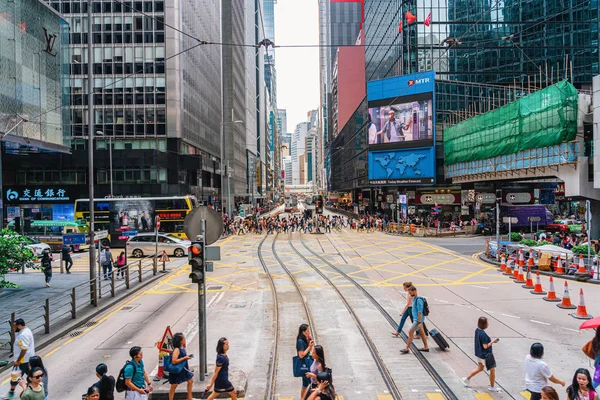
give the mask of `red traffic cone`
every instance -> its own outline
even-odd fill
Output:
[[[523,266],[525,265],[524,255],[523,254],[522,249],[520,249],[519,252],[518,265],[522,267]]]
[[[520,272],[522,268],[521,264],[520,262],[518,268],[516,267],[513,272],[513,277],[512,275],[511,279],[518,279],[519,273],[523,274]]]
[[[512,276],[513,273],[512,268],[512,262],[509,258],[504,274],[505,275]]]
[[[534,286],[531,274],[531,267],[528,267],[526,278],[526,284],[521,286],[524,288],[529,289],[533,289],[534,287]]]
[[[561,258],[559,254],[556,263],[555,273],[560,274],[565,274],[565,271],[563,266],[563,262],[561,259]]]
[[[587,270],[584,263],[583,255],[581,254],[580,254],[578,267],[577,274],[587,274]]]
[[[506,261],[505,254],[502,254],[501,258],[501,262],[500,269],[501,271],[505,271],[506,269]]]
[[[533,256],[533,250],[530,249],[529,257],[528,262],[528,267],[534,267],[535,265],[534,259]]]
[[[518,270],[517,278],[515,281],[515,283],[526,283],[524,275],[523,268],[520,266]]]
[[[164,360],[163,353],[161,352],[159,352],[159,357],[158,370],[153,380],[156,381],[163,379],[164,375]]]
[[[564,286],[564,293],[561,304],[557,304],[557,307],[564,309],[575,309],[578,308],[571,304],[568,286],[568,283],[565,279]]]
[[[545,295],[547,294],[543,289],[542,287],[540,275],[539,271],[536,271],[536,283],[534,288],[535,289],[530,291],[532,294]]]
[[[574,318],[581,319],[590,319],[593,317],[592,316],[588,314],[586,308],[584,300],[584,296],[583,289],[580,289],[580,294],[579,305],[577,309],[576,313],[571,314]]]
[[[559,302],[560,300],[556,295],[554,283],[553,276],[550,276],[550,286],[547,297],[544,297],[543,300],[550,302]]]

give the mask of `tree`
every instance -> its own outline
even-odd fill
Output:
[[[36,258],[32,249],[26,246],[27,242],[26,238],[13,231],[6,228],[0,231],[0,288],[19,288],[17,285],[6,280],[6,275],[9,271],[21,269],[24,264],[26,268],[41,268],[33,262]]]

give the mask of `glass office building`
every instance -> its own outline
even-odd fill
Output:
[[[591,78],[599,73],[598,12],[598,0],[551,0],[541,1],[519,0],[365,0],[365,29],[366,41],[371,47],[366,48],[368,81],[433,69],[440,79],[499,84],[526,83],[535,76],[538,82],[541,70],[542,80],[554,76],[554,80],[572,75],[576,87],[591,85]],[[417,17],[417,22],[409,25],[406,20],[406,12],[410,12]],[[431,12],[431,23],[428,28],[423,22]],[[398,25],[402,19],[403,25],[402,33],[398,33]],[[457,38],[460,44],[452,42]]]

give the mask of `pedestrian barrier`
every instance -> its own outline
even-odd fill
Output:
[[[585,305],[583,289],[580,289],[579,300],[579,305],[578,305],[576,313],[569,314],[575,318],[580,319],[590,319],[593,317],[587,313],[587,310]]]
[[[531,273],[531,267],[528,267],[527,271],[526,280],[526,284],[521,286],[524,288],[529,289],[533,289],[534,287],[534,286]]]
[[[13,322],[18,318],[24,319],[34,335],[36,341],[42,339],[42,335],[53,333],[71,321],[83,316],[82,314],[99,306],[103,298],[114,298],[117,294],[125,292],[133,286],[132,278],[137,276],[139,282],[157,274],[153,257],[148,257],[130,263],[120,269],[116,268],[112,271],[111,275],[104,278],[104,274],[99,274],[95,279],[87,281],[73,287],[62,294],[34,303],[0,316],[0,320],[10,322],[10,330],[0,332],[0,359],[9,358],[9,353],[12,348],[15,333]],[[124,275],[122,280],[118,280],[116,276],[120,271]]]
[[[553,277],[554,276],[550,276],[550,285],[547,297],[544,297],[543,300],[550,302],[557,302],[562,301],[556,295],[554,282]]]
[[[557,304],[557,307],[564,309],[574,309],[578,308],[576,307],[571,303],[568,286],[568,283],[565,279],[564,286],[564,293],[561,304]]]
[[[540,295],[545,295],[548,294],[544,291],[543,290],[541,282],[540,272],[538,271],[536,271],[536,283],[534,289],[534,290],[529,291],[533,294]]]

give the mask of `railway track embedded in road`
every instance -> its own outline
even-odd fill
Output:
[[[319,259],[325,264],[347,280],[363,293],[363,294],[391,325],[395,330],[397,323],[385,308],[361,285],[357,281],[316,252],[307,245],[301,233],[301,243],[311,254]],[[424,369],[428,373],[439,388],[444,397],[449,400],[459,400],[459,398],[453,391],[429,361],[417,348],[413,342],[411,347],[417,359]],[[296,250],[292,244],[292,248],[314,269],[336,289],[339,295],[339,290],[332,284],[330,279],[324,275],[321,271]],[[405,342],[408,338],[403,331],[401,335]]]

